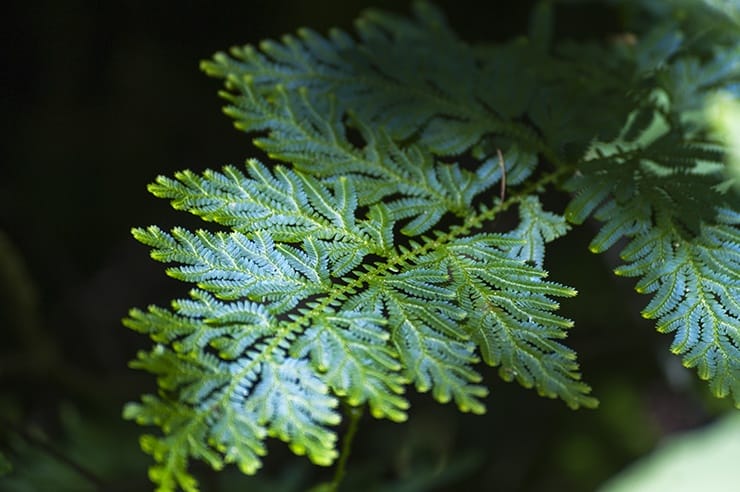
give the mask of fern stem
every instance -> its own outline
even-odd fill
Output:
[[[364,406],[352,406],[346,405],[347,411],[349,418],[349,422],[347,430],[342,442],[342,447],[333,479],[328,488],[328,491],[333,492],[337,491],[346,474],[346,467],[351,451],[353,441],[359,426],[359,422],[364,412]]]

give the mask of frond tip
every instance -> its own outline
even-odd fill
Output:
[[[560,342],[566,335],[565,330],[573,325],[572,321],[551,313],[559,305],[548,296],[572,297],[577,294],[574,289],[544,280],[546,272],[508,257],[500,246],[507,243],[495,235],[479,235],[451,242],[448,250],[447,263],[462,307],[468,314],[465,324],[479,348],[485,362],[493,366],[499,366],[501,378],[508,381],[516,380],[525,387],[534,387],[541,396],[563,399],[571,408],[585,407],[594,408],[598,401],[589,395],[591,388],[581,381],[575,353]]]
[[[732,396],[740,408],[740,253],[740,215],[724,209],[719,214],[719,223],[711,226],[705,225],[700,236],[689,240],[682,238],[666,227],[657,228],[632,240],[622,252],[622,258],[629,263],[616,269],[617,275],[642,277],[635,287],[638,292],[652,294],[653,298],[642,312],[644,317],[657,320],[657,330],[666,333],[675,333],[671,349],[674,354],[682,356],[685,367],[696,367],[700,378],[709,381],[712,392],[719,397]]]

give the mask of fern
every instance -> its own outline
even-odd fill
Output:
[[[226,167],[223,174],[208,172],[202,177],[180,172],[178,182],[162,178],[150,188],[156,195],[174,197],[177,208],[188,205],[198,214],[225,224],[245,216],[244,223],[260,219],[250,232],[190,232],[176,227],[170,234],[156,227],[134,230],[136,239],[153,247],[154,259],[180,264],[167,270],[172,277],[198,284],[189,299],[177,301],[171,311],[151,307],[148,312],[133,311],[127,325],[150,335],[159,344],[150,352],[140,354],[135,366],[157,374],[161,389],[177,394],[177,398],[146,397],[142,404],[129,406],[126,414],[141,423],[157,423],[169,430],[165,441],[148,438],[156,458],[160,447],[171,450],[161,457],[161,486],[177,481],[184,489],[191,487],[181,466],[186,455],[204,458],[217,467],[234,460],[248,473],[258,468],[263,438],[269,434],[289,442],[296,453],[305,453],[317,464],[328,464],[335,458],[334,435],[326,426],[338,423],[337,396],[353,406],[367,404],[374,416],[404,421],[408,404],[403,395],[405,385],[412,384],[443,402],[454,399],[461,410],[482,413],[486,391],[474,366],[476,344],[488,364],[500,366],[505,379],[516,379],[549,397],[559,396],[572,406],[594,405],[587,386],[579,382],[573,353],[558,342],[571,323],[551,313],[558,305],[547,296],[572,296],[575,291],[544,280],[545,272],[506,255],[520,240],[472,231],[494,208],[475,213],[460,227],[393,250],[377,239],[390,235],[395,222],[377,203],[366,214],[375,220],[386,214],[385,225],[375,230],[353,216],[358,198],[346,178],[337,179],[333,193],[314,178],[278,166],[273,173],[254,161],[248,163],[252,178]],[[371,253],[381,259],[359,270],[358,262]],[[286,409],[282,399],[304,402]],[[223,435],[216,431],[222,427],[241,430]],[[193,189],[200,189],[203,200],[192,200]],[[224,206],[223,200],[233,197],[236,207]],[[241,444],[231,452],[238,436]]]
[[[457,38],[435,7],[419,2],[413,19],[370,10],[357,22],[357,38],[335,29],[326,38],[308,30],[254,47],[235,48],[202,65],[207,74],[225,79],[226,113],[277,163],[268,167],[256,160],[199,175],[188,170],[158,180],[148,188],[156,196],[215,225],[214,230],[136,228],[133,237],[152,248],[152,258],[169,264],[168,275],[195,285],[189,296],[165,308],[133,309],[124,324],[151,337],[155,347],[141,352],[131,366],[157,375],[159,391],[125,407],[124,417],[161,428],[162,434],[142,437],[142,448],[156,459],[150,476],[161,490],[199,490],[187,467],[192,457],[218,469],[232,462],[249,475],[261,467],[266,437],[276,437],[318,465],[331,465],[338,456],[335,429],[345,408],[368,407],[373,416],[399,422],[407,419],[409,386],[471,413],[483,413],[488,390],[479,371],[479,362],[498,368],[500,377],[577,408],[597,405],[580,375],[575,352],[562,343],[573,322],[559,314],[557,298],[575,296],[575,290],[546,278],[546,245],[592,216],[603,223],[590,246],[597,253],[619,244],[625,264],[614,272],[639,278],[636,289],[653,296],[643,312],[663,332],[676,333],[671,350],[699,372],[717,396],[731,395],[740,406],[740,207],[725,181],[724,148],[697,113],[694,101],[719,88],[730,90],[740,81],[740,66],[729,62],[739,47],[721,36],[697,58],[685,51],[684,34],[675,26],[659,26],[634,48],[617,45],[551,45],[551,7],[537,8],[530,43],[516,41],[494,46],[470,46]],[[544,209],[539,194],[553,186],[574,193],[563,215]],[[503,216],[518,220],[513,228],[502,230]]]

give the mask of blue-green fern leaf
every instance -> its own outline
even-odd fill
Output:
[[[697,368],[700,378],[710,381],[710,387],[715,395],[723,397],[731,394],[740,407],[740,213],[720,209],[717,224],[703,226],[700,236],[688,240],[684,239],[667,223],[659,221],[657,226],[635,236],[622,251],[621,256],[628,263],[615,269],[618,275],[641,277],[636,287],[638,292],[652,294],[653,298],[642,312],[644,317],[657,320],[657,327],[660,332],[676,334],[670,351],[683,357],[684,366]]]
[[[389,137],[385,129],[374,129],[358,120],[353,121],[365,144],[359,149],[348,140],[347,131],[333,103],[328,105],[328,113],[323,113],[306,97],[307,91],[301,90],[294,94],[278,87],[276,97],[280,104],[274,104],[260,98],[249,84],[245,84],[242,100],[225,95],[237,105],[227,108],[227,112],[237,119],[239,125],[250,130],[271,129],[270,135],[255,141],[270,157],[291,162],[294,167],[312,175],[327,179],[338,177],[350,178],[358,191],[358,203],[362,206],[383,202],[391,216],[398,219],[411,219],[402,230],[406,235],[417,235],[429,229],[448,211],[461,216],[470,214],[473,198],[501,179],[501,170],[495,153],[483,159],[475,171],[464,170],[458,163],[442,164],[427,150],[417,145],[401,146]],[[514,185],[532,172],[535,161],[534,154],[512,145],[506,151],[507,171],[511,172]]]
[[[564,213],[576,225],[592,215],[604,224],[589,245],[592,252],[602,252],[619,243],[626,264],[614,270],[620,275],[640,277],[636,290],[654,295],[642,315],[657,320],[658,331],[676,333],[671,351],[682,356],[686,367],[697,367],[700,377],[710,381],[710,387],[716,396],[732,395],[736,403],[740,402],[738,379],[740,364],[738,285],[737,196],[727,192],[724,182],[724,149],[704,136],[706,124],[693,116],[694,101],[702,98],[702,93],[740,80],[740,66],[725,58],[736,50],[714,49],[715,57],[703,62],[681,56],[680,43],[682,37],[671,38],[669,56],[660,67],[650,67],[643,76],[655,78],[669,97],[655,99],[653,110],[647,106],[632,114],[618,138],[610,142],[594,142],[578,166],[577,172],[565,186],[576,194]],[[687,79],[682,75],[695,72],[698,76]]]
[[[348,404],[355,406],[367,401],[375,417],[387,417],[396,421],[405,420],[408,403],[401,395],[407,381],[399,371],[402,367],[394,348],[388,344],[389,334],[384,328],[387,321],[375,312],[343,311],[338,313],[324,316],[311,326],[292,346],[291,353],[294,357],[302,357],[308,355],[336,394],[344,398]]]
[[[671,348],[708,380],[715,394],[740,399],[738,388],[740,305],[738,205],[724,186],[723,148],[714,141],[696,107],[712,89],[738,90],[737,46],[720,36],[715,46],[694,34],[701,56],[688,56],[684,32],[674,26],[657,29],[641,47],[554,43],[546,5],[532,28],[533,40],[474,47],[460,40],[433,6],[417,2],[413,19],[369,10],[357,23],[357,37],[335,29],[326,38],[312,31],[218,54],[202,68],[225,81],[226,112],[277,165],[267,166],[255,160],[202,174],[184,171],[150,185],[150,192],[210,223],[212,230],[136,228],[133,236],[151,248],[152,258],[167,263],[167,274],[193,285],[189,297],[174,301],[170,307],[131,311],[125,325],[150,337],[155,345],[130,364],[157,376],[158,392],[126,406],[125,417],[161,428],[161,435],[144,435],[140,444],[156,460],[150,475],[162,491],[199,489],[187,466],[191,459],[203,460],[216,470],[233,463],[249,475],[261,468],[268,437],[276,437],[319,466],[335,461],[340,405],[367,406],[372,416],[403,422],[410,407],[404,393],[411,387],[467,412],[484,413],[488,388],[480,374],[480,363],[498,368],[501,376],[575,408],[597,405],[580,375],[575,353],[563,343],[573,322],[559,314],[557,298],[574,296],[575,290],[547,279],[545,245],[591,216],[603,223],[589,247],[597,253],[618,245],[625,263],[616,273],[639,278],[637,289],[653,296],[642,314],[657,321],[659,330],[676,334]],[[574,193],[563,215],[544,210],[540,196],[550,184]],[[516,208],[516,224],[503,231],[498,216]]]
[[[126,416],[144,424],[160,425],[165,436],[144,438],[141,445],[158,461],[151,473],[162,489],[196,487],[185,469],[188,457],[204,459],[216,469],[233,462],[249,474],[259,469],[265,449],[263,440],[271,435],[287,442],[296,453],[307,455],[314,463],[327,465],[336,457],[334,425],[340,420],[336,408],[340,398],[350,405],[368,405],[373,416],[404,421],[409,404],[402,394],[410,384],[441,402],[454,401],[459,409],[482,414],[487,390],[475,368],[480,356],[490,365],[501,366],[504,379],[515,379],[547,396],[559,396],[572,406],[594,406],[588,386],[580,382],[573,353],[558,342],[572,323],[552,313],[558,306],[549,296],[573,295],[575,291],[543,280],[546,272],[512,257],[511,247],[552,238],[545,231],[516,233],[511,237],[470,234],[481,222],[495,217],[496,209],[474,209],[461,227],[395,247],[392,231],[398,221],[381,201],[370,205],[364,218],[358,219],[358,192],[342,177],[322,179],[278,166],[272,170],[249,160],[246,175],[232,167],[198,176],[184,171],[173,179],[159,178],[150,190],[181,208],[232,229],[224,232],[148,229],[134,229],[134,237],[152,247],[152,258],[169,263],[168,275],[196,285],[189,298],[174,302],[171,309],[132,310],[127,326],[149,335],[158,344],[151,352],[142,352],[132,366],[157,374],[160,392],[127,407]],[[361,264],[369,257],[376,258],[373,264]],[[440,177],[449,172],[435,168]]]
[[[552,313],[559,305],[548,296],[574,296],[575,290],[544,280],[546,273],[539,269],[510,258],[506,252],[507,240],[493,235],[478,235],[453,241],[448,247],[447,262],[461,304],[468,314],[465,324],[479,348],[486,363],[500,367],[500,376],[508,381],[516,380],[526,387],[533,387],[543,396],[561,398],[573,408],[596,405],[596,400],[588,395],[590,388],[580,381],[575,353],[560,342],[566,335],[564,330],[572,326],[573,322]]]
[[[543,267],[545,254],[545,244],[550,242],[565,234],[569,227],[565,217],[543,210],[540,200],[535,196],[528,196],[519,202],[519,224],[515,230],[511,231],[511,236],[523,240],[523,244],[510,248],[509,255],[513,258],[529,262],[541,268]]]
[[[421,392],[432,390],[437,401],[446,402],[453,399],[461,410],[482,413],[485,407],[479,399],[487,395],[487,390],[478,384],[482,379],[472,366],[478,360],[475,354],[475,346],[461,324],[466,313],[456,305],[454,291],[449,288],[449,278],[442,264],[421,264],[416,267],[391,275],[382,283],[368,286],[365,292],[358,294],[349,303],[359,309],[363,306],[372,306],[373,310],[384,313],[393,344],[396,348],[406,377]]]
[[[299,92],[319,116],[328,114],[341,119],[348,111],[367,125],[385,130],[395,141],[415,141],[434,153],[445,155],[461,154],[494,133],[518,135],[528,147],[537,148],[537,138],[526,126],[513,122],[511,118],[521,115],[527,104],[526,93],[517,90],[527,79],[534,88],[534,73],[518,72],[513,76],[511,66],[499,63],[500,55],[472,49],[452,32],[442,14],[429,3],[418,2],[414,6],[415,20],[369,9],[356,23],[359,40],[338,29],[331,30],[328,39],[309,29],[301,29],[296,36],[283,36],[280,41],[263,41],[258,48],[250,45],[232,48],[229,53],[219,53],[201,66],[209,75],[225,79],[228,92],[222,93],[230,102],[227,112],[235,118],[239,128],[249,131],[269,128],[289,153],[292,145],[282,138],[293,133],[275,126],[262,116],[243,116],[253,110],[262,111],[283,92]],[[511,48],[511,59],[520,65],[525,63],[532,50],[522,50],[515,46]],[[331,104],[326,101],[326,93],[334,95]],[[524,94],[514,107],[510,102]],[[320,131],[327,125],[323,122],[315,128]]]
[[[274,94],[275,88],[283,87],[289,91],[305,88],[314,106],[318,89],[334,94],[342,107],[336,109],[341,114],[350,107],[368,124],[386,129],[395,139],[407,139],[415,135],[424,126],[419,136],[424,145],[435,151],[446,154],[460,153],[468,148],[500,122],[482,108],[475,99],[477,74],[476,61],[468,47],[453,34],[439,12],[429,4],[416,4],[417,19],[413,20],[369,10],[357,23],[359,42],[343,31],[333,30],[328,39],[309,29],[300,30],[298,36],[284,36],[280,42],[263,41],[258,50],[251,46],[231,49],[230,56],[219,54],[203,66],[210,75],[226,77],[229,89],[243,90],[242,78],[248,76],[260,94]]]

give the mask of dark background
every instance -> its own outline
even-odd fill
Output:
[[[353,18],[368,4],[406,13],[410,2],[345,0],[339,1],[100,2],[71,0],[18,2],[5,6],[0,34],[3,74],[0,83],[1,132],[0,169],[0,449],[14,468],[0,483],[0,490],[149,490],[147,457],[138,451],[137,438],[144,430],[119,418],[123,404],[155,389],[152,377],[129,370],[126,363],[150,342],[122,327],[120,320],[131,307],[165,303],[184,295],[189,287],[166,278],[161,265],[149,260],[147,249],[130,238],[131,226],[193,224],[193,219],[148,194],[145,186],[157,176],[185,168],[199,170],[243,162],[246,157],[259,156],[248,136],[236,131],[220,111],[219,81],[209,79],[198,70],[199,61],[234,44],[253,43],[307,26],[324,33],[331,25],[351,29]],[[485,371],[491,390],[487,416],[461,416],[454,407],[435,404],[428,395],[415,396],[410,422],[400,425],[364,418],[350,465],[347,490],[413,490],[591,490],[672,432],[703,425],[727,405],[708,399],[704,387],[668,353],[669,337],[659,335],[638,314],[647,301],[633,293],[631,284],[609,274],[617,258],[591,256],[585,248],[594,232],[586,227],[553,244],[547,265],[554,279],[578,288],[580,296],[563,304],[564,313],[577,321],[569,343],[577,349],[585,376],[602,402],[599,410],[570,412],[561,402],[541,399],[533,392],[499,381],[494,370]],[[482,11],[478,1],[438,1],[456,31],[467,41],[496,41],[525,33],[530,2],[492,2]],[[303,489],[330,473],[312,468],[278,443],[271,445],[264,472],[255,480],[232,471],[214,475],[200,466],[205,491]],[[621,30],[619,13],[602,5],[559,7],[559,34],[575,37],[607,36]]]

